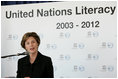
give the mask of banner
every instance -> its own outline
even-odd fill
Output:
[[[44,3],[30,4],[18,5],[2,6],[1,9],[1,56],[10,55],[24,52],[25,51],[20,45],[22,37],[26,32],[35,32],[39,35],[41,39],[41,43],[39,47],[39,51],[43,54],[47,56],[51,57],[53,63],[54,71],[54,77],[57,78],[102,78],[113,78],[117,77],[117,2],[115,1],[80,1],[74,2],[76,1],[72,1],[70,2],[60,2]],[[16,77],[17,65],[17,63],[18,59],[24,57],[22,56],[12,56],[14,57],[2,58],[1,61],[1,77]]]

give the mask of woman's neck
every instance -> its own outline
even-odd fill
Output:
[[[37,56],[38,52],[30,54],[30,63],[33,64]]]
[[[30,54],[30,56],[31,58],[35,58],[37,56],[38,52],[37,52]]]

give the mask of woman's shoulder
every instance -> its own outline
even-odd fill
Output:
[[[19,62],[23,62],[27,60],[28,58],[28,56],[25,56],[23,57],[18,60]]]
[[[47,56],[42,54],[42,58],[47,59],[51,59],[51,57]]]
[[[40,53],[38,55],[40,59],[40,56],[43,60],[50,61],[51,59],[51,57],[44,55]]]

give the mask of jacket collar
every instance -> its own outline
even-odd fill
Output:
[[[42,54],[38,51],[37,57],[36,58],[33,64],[39,63],[39,62],[42,58]],[[29,65],[30,63],[31,65],[30,60],[30,56],[28,54],[26,57],[25,63]]]

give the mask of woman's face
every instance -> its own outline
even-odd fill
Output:
[[[38,44],[36,40],[35,41],[34,37],[30,37],[26,40],[25,44],[25,48],[30,54],[34,54],[34,53],[38,52]]]

